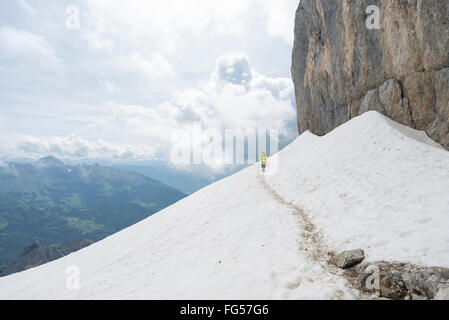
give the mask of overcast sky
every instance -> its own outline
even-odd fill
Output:
[[[139,159],[166,159],[171,142],[170,132],[181,129],[190,130],[193,121],[199,121],[203,128],[278,128],[284,139],[292,139],[297,133],[293,89],[290,72],[294,17],[299,0],[228,0],[224,1],[198,0],[117,0],[59,1],[1,0],[0,8],[0,157],[38,157],[50,154],[63,158],[83,159],[87,158],[132,160]],[[74,12],[66,9],[71,4],[78,5],[80,16],[80,29],[66,28],[67,22]]]

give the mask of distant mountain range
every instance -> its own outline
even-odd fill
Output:
[[[60,258],[68,254],[79,250],[93,243],[91,240],[73,240],[63,244],[45,247],[39,241],[35,241],[30,245],[18,253],[6,266],[0,267],[0,277],[29,269]]]
[[[129,171],[137,172],[158,180],[179,190],[187,194],[191,194],[215,181],[220,179],[230,174],[221,175],[212,180],[207,179],[195,173],[191,173],[170,168],[163,165],[155,165],[148,165],[144,166],[136,165],[119,165],[118,168]]]
[[[28,164],[7,163],[0,166],[0,266],[4,265],[20,251],[34,241],[39,240],[43,246],[55,245],[77,239],[86,239],[97,241],[139,221],[185,197],[183,192],[142,174],[98,165],[67,165],[53,157],[49,156]]]

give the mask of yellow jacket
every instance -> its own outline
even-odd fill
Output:
[[[267,162],[267,158],[265,154],[263,154],[260,156],[260,160],[262,163],[266,163]]]

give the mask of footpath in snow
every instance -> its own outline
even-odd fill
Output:
[[[0,279],[0,299],[273,299],[361,299],[360,294],[351,288],[343,277],[322,262],[328,250],[337,251],[362,247],[370,260],[398,260],[427,265],[449,266],[449,236],[446,231],[449,227],[449,153],[420,132],[399,125],[375,112],[370,112],[352,120],[322,138],[306,132],[278,154],[278,170],[261,177],[256,165],[215,183],[201,190],[139,223],[90,246],[51,263]],[[78,290],[69,290],[66,285],[68,266],[79,268],[80,286]]]
[[[449,153],[424,133],[401,125],[373,111],[366,113],[339,127],[326,136],[318,137],[308,132],[304,133],[282,151],[279,157],[279,169],[277,173],[266,177],[267,183],[288,201],[300,204],[324,237],[323,241],[331,245],[333,250],[339,251],[357,248],[364,248],[368,260],[373,261],[381,260],[410,262],[419,265],[449,267]]]
[[[345,280],[327,273],[320,265],[308,260],[298,247],[301,237],[296,218],[289,208],[274,200],[260,182],[258,168],[253,166],[206,188],[143,221],[86,248],[61,259],[42,266],[0,279],[0,298],[51,299],[55,298],[94,299],[259,299],[351,299],[356,294],[346,287]],[[72,264],[80,267],[80,290],[67,290],[65,283],[67,276],[65,269]]]

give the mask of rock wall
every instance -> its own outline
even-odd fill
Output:
[[[325,134],[346,121],[369,110],[376,110],[398,122],[425,132],[449,150],[449,0],[301,0],[296,13],[294,33],[295,37],[292,58],[292,75],[296,95],[298,128],[300,133],[309,130],[318,135]],[[369,5],[376,5],[380,10],[380,29],[369,30],[365,24],[368,17],[366,10]]]

